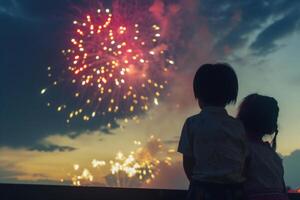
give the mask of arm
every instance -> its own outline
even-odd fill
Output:
[[[186,175],[189,181],[191,181],[192,177],[192,173],[195,163],[195,159],[193,157],[189,156],[187,156],[183,155],[183,167]]]
[[[192,177],[192,172],[195,164],[195,160],[194,160],[192,143],[193,141],[191,136],[191,132],[189,132],[188,127],[188,120],[186,120],[182,129],[181,137],[180,138],[178,148],[178,152],[182,153],[183,155],[183,167],[186,175],[189,180],[190,182]]]

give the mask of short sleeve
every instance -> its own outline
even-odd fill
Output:
[[[179,142],[178,149],[177,151],[183,154],[183,155],[193,157],[193,153],[192,146],[190,143],[189,134],[192,134],[188,132],[188,120],[186,120],[183,126]]]

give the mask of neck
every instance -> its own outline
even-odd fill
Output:
[[[223,108],[225,109],[225,106],[218,105],[206,104],[201,104],[199,103],[200,108],[202,109],[206,107],[210,107]]]

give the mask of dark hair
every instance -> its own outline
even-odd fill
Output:
[[[203,103],[218,106],[225,106],[231,103],[235,103],[237,98],[238,90],[238,80],[235,72],[232,67],[228,64],[224,63],[217,63],[215,64],[205,64],[201,66],[197,71],[194,78],[193,85],[194,92],[195,98],[199,100]]]
[[[252,134],[249,136],[255,137],[261,139],[265,135],[270,135],[275,133],[272,143],[272,147],[276,150],[276,140],[278,132],[278,127],[277,122],[279,111],[278,103],[274,98],[257,94],[251,94],[244,99],[240,105],[238,114],[237,118],[241,120],[246,130],[247,134]]]

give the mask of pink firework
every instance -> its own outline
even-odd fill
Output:
[[[72,102],[63,104],[57,106],[58,111],[65,109],[67,113],[67,123],[73,118],[79,117],[86,121],[97,116],[108,116],[118,118],[138,115],[145,112],[154,105],[158,105],[161,97],[165,95],[169,76],[174,64],[168,51],[168,45],[164,43],[160,33],[161,29],[159,25],[154,23],[134,23],[133,20],[127,21],[118,15],[115,19],[110,9],[98,9],[93,13],[86,14],[81,20],[73,20],[74,33],[70,40],[70,47],[62,51],[65,56],[67,63],[63,79],[59,84],[69,84],[73,89],[65,93],[71,92]],[[45,93],[46,89],[43,89],[41,93]],[[59,83],[55,80],[54,85]]]

